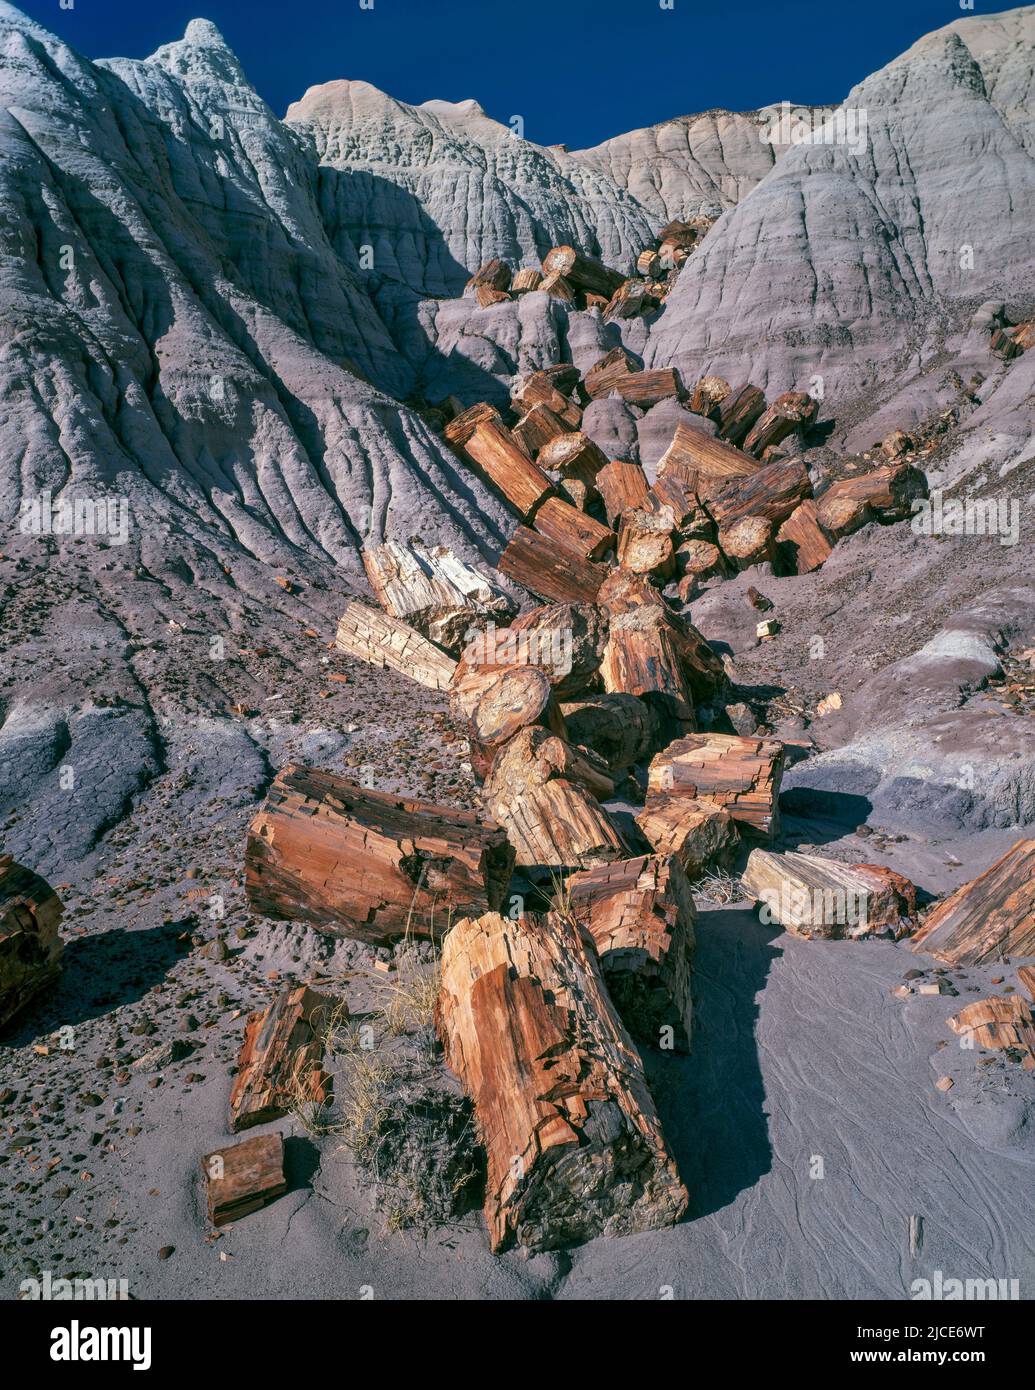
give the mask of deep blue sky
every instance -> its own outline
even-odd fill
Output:
[[[657,0],[374,0],[373,11],[360,11],[358,0],[76,0],[73,10],[61,10],[57,0],[23,0],[21,8],[88,56],[146,56],[162,43],[180,37],[189,18],[205,17],[218,24],[255,86],[279,116],[307,87],[336,78],[363,79],[407,102],[475,97],[490,115],[504,122],[519,112],[529,140],[580,147],[677,115],[719,106],[744,110],[781,100],[823,105],[841,100],[853,84],[889,61],[923,34],[959,18],[1019,7],[1004,0],[965,12],[956,0],[675,0],[673,11],[661,11]]]

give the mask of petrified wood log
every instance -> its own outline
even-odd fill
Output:
[[[537,290],[541,287],[543,277],[540,270],[532,268],[518,270],[514,275],[510,287],[512,294],[517,295]]]
[[[777,544],[790,566],[799,574],[809,573],[821,567],[832,551],[831,543],[818,523],[816,502],[812,499],[805,499],[781,525],[777,533]]]
[[[532,407],[514,427],[511,433],[514,438],[530,458],[537,459],[545,445],[555,438],[560,437],[571,431],[571,427],[546,405],[540,404]]]
[[[448,442],[456,449],[460,449],[471,437],[478,425],[488,422],[502,426],[502,418],[497,408],[485,402],[480,402],[453,416],[444,427],[443,433]]]
[[[591,292],[609,297],[615,293],[626,277],[606,267],[593,258],[583,255],[571,246],[559,246],[551,249],[543,259],[542,266],[544,275],[560,274],[575,288],[584,292]]]
[[[557,471],[564,479],[576,479],[595,489],[597,475],[610,462],[601,449],[581,430],[559,435],[545,445],[539,456],[539,466],[548,471]]]
[[[712,419],[717,419],[719,406],[729,397],[732,389],[729,382],[719,376],[707,376],[700,379],[694,389],[689,404],[689,409],[694,413]]]
[[[765,839],[771,838],[779,829],[778,798],[784,758],[784,747],[778,740],[711,733],[692,733],[672,744],[651,761],[648,779],[648,791],[666,792],[708,802],[728,810],[741,832]]]
[[[562,545],[526,527],[518,527],[498,562],[498,571],[544,599],[559,602],[593,602],[607,572],[605,567],[589,561],[577,551]]]
[[[596,694],[562,704],[561,709],[571,743],[591,750],[601,757],[616,776],[643,759],[650,751],[655,734],[654,726],[648,706],[635,695],[618,692]]]
[[[814,397],[805,392],[786,392],[777,397],[758,419],[744,440],[743,446],[745,451],[761,458],[766,449],[777,445],[790,435],[804,432],[816,418],[818,403]]]
[[[513,509],[522,521],[529,521],[542,501],[555,492],[551,480],[523,451],[504,427],[491,421],[485,421],[478,425],[463,447],[464,454],[479,474]]]
[[[665,476],[678,465],[681,476],[688,480],[693,477],[696,494],[704,502],[718,494],[733,481],[749,478],[760,471],[761,466],[757,460],[721,440],[712,438],[689,426],[677,425],[673,441],[659,462],[657,472],[659,477]]]
[[[1025,1070],[1035,1070],[1035,1022],[1030,1005],[1018,995],[1008,997],[996,996],[973,1002],[948,1020],[949,1027],[965,1041],[960,1045],[1001,1050],[1006,1049],[1021,1052]]]
[[[817,856],[795,853],[779,854],[757,849],[752,851],[741,880],[747,892],[763,905],[765,920],[778,923],[795,935],[807,939],[857,938],[875,935],[889,935],[896,939],[910,932],[916,924],[916,887],[906,879],[883,866],[866,864],[848,865]]]
[[[598,592],[597,603],[612,616],[639,608],[645,604],[665,609],[666,604],[661,592],[644,577],[625,570],[613,569],[608,575]]]
[[[663,269],[660,257],[655,249],[649,248],[642,251],[637,259],[636,268],[639,275],[646,278],[655,279],[660,279],[663,273]]]
[[[620,346],[612,349],[589,368],[583,379],[583,390],[586,396],[590,400],[609,395],[616,382],[640,370],[640,365],[633,356]]]
[[[751,515],[737,518],[719,530],[718,543],[724,555],[739,569],[746,569],[753,565],[776,559],[776,526],[767,517]]]
[[[205,1155],[200,1162],[206,1181],[209,1220],[217,1227],[238,1219],[269,1204],[288,1189],[284,1169],[284,1147],[281,1133],[259,1135],[226,1145]]]
[[[628,852],[618,831],[596,798],[614,793],[598,761],[543,729],[525,728],[498,754],[484,788],[484,800],[495,820],[503,826],[521,867],[544,869],[579,867],[621,857]]]
[[[246,893],[253,909],[267,916],[304,921],[331,934],[381,945],[406,932],[426,938],[446,930],[450,913],[498,909],[508,886],[514,860],[502,831],[482,816],[371,790],[328,772],[289,765],[276,776],[263,806],[250,826],[245,857]]]
[[[722,529],[745,517],[765,517],[776,528],[793,513],[802,501],[811,496],[812,490],[807,468],[800,460],[766,464],[750,477],[732,482],[708,502],[708,510]]]
[[[565,423],[576,429],[580,426],[582,411],[580,406],[563,393],[557,384],[554,374],[545,369],[530,374],[521,381],[513,394],[513,401],[526,411],[540,404],[546,405]]]
[[[595,561],[601,560],[615,545],[615,533],[592,517],[574,507],[571,503],[556,497],[552,497],[545,500],[536,512],[533,525],[538,532],[568,550],[574,551],[586,560]]]
[[[596,675],[602,661],[607,639],[608,623],[607,614],[592,604],[559,603],[534,609],[516,619],[509,631],[513,634],[522,659],[539,666],[547,675],[557,697],[563,699],[580,693],[596,685]]]
[[[284,989],[267,1009],[249,1014],[229,1104],[229,1126],[231,1133],[283,1117],[300,1101],[326,1106],[332,1098],[332,1078],[323,1068],[325,1032],[332,1006],[330,999],[305,986]]]
[[[696,879],[706,868],[727,863],[739,842],[739,832],[729,813],[721,807],[686,796],[669,792],[649,791],[642,811],[636,815],[636,822],[647,841],[658,854],[676,856],[686,873]]]
[[[44,879],[8,855],[0,855],[0,1028],[4,1027],[39,993],[54,982],[59,975],[63,944],[59,931],[64,908],[60,898]]]
[[[335,643],[337,648],[358,659],[382,669],[392,669],[431,689],[444,690],[449,688],[456,666],[454,659],[407,625],[358,601],[353,600],[348,603],[337,628]]]
[[[666,473],[657,477],[648,494],[645,505],[649,511],[660,512],[665,508],[672,512],[677,541],[696,539],[714,540],[716,530],[713,521],[698,499],[696,491],[697,478],[695,474],[687,478],[682,469],[671,465]]]
[[[886,523],[904,519],[911,514],[913,501],[927,496],[927,480],[920,470],[905,462],[900,462],[833,483],[817,500],[817,522],[834,539],[850,534],[871,521]]]
[[[608,640],[600,670],[605,690],[639,696],[647,702],[658,721],[659,732],[673,736],[694,727],[693,697],[683,669],[681,634],[677,620],[662,606],[642,603],[619,613],[611,611]]]
[[[735,447],[741,445],[754,424],[765,411],[766,405],[764,393],[754,385],[745,385],[727,396],[719,406],[718,423],[720,435]]]
[[[493,258],[481,266],[477,272],[466,282],[465,292],[473,292],[482,287],[486,287],[492,290],[501,291],[507,290],[511,283],[511,271],[509,266],[498,258]]]
[[[649,490],[648,481],[640,465],[620,460],[615,460],[599,468],[594,478],[594,485],[603,502],[609,524],[613,526],[623,512],[629,508],[641,506],[646,500]]]
[[[448,651],[456,652],[473,623],[488,616],[505,621],[514,611],[514,603],[484,573],[469,566],[445,546],[429,547],[413,539],[407,546],[391,541],[362,550],[362,559],[372,590],[384,609],[393,617],[408,624]]]
[[[546,728],[562,737],[566,736],[566,729],[549,680],[544,671],[533,666],[523,665],[501,672],[486,688],[472,714],[470,724],[471,761],[474,774],[483,779],[487,776],[498,752],[523,728],[535,725]]]
[[[1017,841],[1009,851],[980,876],[962,886],[931,909],[913,940],[913,949],[925,951],[952,965],[969,965],[998,960],[1006,956],[1035,956],[1035,839]]]
[[[573,304],[576,299],[576,289],[560,272],[554,272],[543,276],[538,287],[542,291],[564,303]]]
[[[562,910],[571,915],[593,937],[608,991],[627,1029],[637,1041],[668,1050],[689,1051],[692,1032],[692,962],[695,943],[695,909],[686,873],[675,856],[642,856],[575,873],[567,879],[560,896]]]
[[[673,368],[661,368],[647,371],[629,372],[614,379],[609,389],[617,392],[627,403],[648,408],[659,401],[670,398],[682,399],[684,390],[678,371]]]
[[[701,582],[715,575],[726,575],[727,568],[723,555],[718,546],[707,540],[690,540],[682,543],[678,548],[676,554],[677,569],[681,576],[688,575]]]
[[[478,305],[482,308],[490,307],[500,303],[509,302],[511,296],[504,291],[491,289],[490,287],[482,285],[477,287],[475,293]]]
[[[636,1050],[608,996],[594,946],[581,927],[557,914],[512,920],[491,914],[457,923],[443,945],[441,990],[435,1018],[448,1062],[473,1100],[478,1128],[488,1154],[485,1213],[492,1250],[499,1252],[515,1242],[535,1251],[569,1246],[601,1234],[620,1235],[670,1225],[682,1215],[689,1201],[669,1153]]]
[[[634,573],[652,576],[661,582],[667,580],[675,571],[674,515],[669,507],[659,507],[656,511],[640,508],[629,508],[621,514],[618,536],[617,558],[619,566]]]
[[[657,306],[657,301],[652,297],[651,288],[644,279],[632,278],[624,281],[609,299],[603,310],[603,318],[605,322],[632,318],[649,311]]]

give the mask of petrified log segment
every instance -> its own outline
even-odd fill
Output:
[[[588,369],[583,379],[583,390],[590,400],[609,395],[616,382],[640,370],[639,364],[624,348],[618,347],[612,349]]]
[[[559,435],[544,446],[539,456],[539,464],[544,470],[559,472],[564,479],[576,479],[595,489],[597,474],[608,465],[608,458],[582,430]]]
[[[267,916],[307,922],[334,935],[383,944],[404,933],[427,937],[445,930],[450,913],[498,909],[508,886],[514,860],[502,831],[482,816],[371,790],[322,770],[289,765],[279,773],[249,831],[245,859],[247,897],[253,909]]]
[[[732,389],[729,382],[719,376],[707,376],[700,379],[695,387],[690,400],[689,408],[692,412],[707,418],[717,419],[720,405],[731,395]]]
[[[540,503],[554,492],[551,480],[523,451],[504,427],[491,421],[485,421],[477,426],[463,448],[465,456],[473,463],[480,476],[496,490],[523,521],[529,521]]]
[[[671,509],[664,507],[655,512],[642,508],[629,508],[621,514],[618,537],[617,558],[620,567],[637,574],[650,575],[661,581],[667,580],[675,572],[674,517]]]
[[[721,440],[712,438],[688,426],[678,424],[673,440],[658,465],[658,476],[665,476],[678,465],[683,471],[683,477],[696,476],[696,490],[700,500],[705,501],[721,492],[731,481],[748,478],[760,471],[761,466],[757,460]]]
[[[443,432],[448,442],[458,449],[465,445],[479,425],[488,422],[502,426],[502,418],[497,408],[486,402],[479,402],[455,415],[446,425]]]
[[[574,304],[576,297],[576,291],[573,285],[562,275],[558,271],[543,276],[538,287],[543,292],[565,303]]]
[[[537,868],[579,867],[621,857],[628,852],[616,828],[595,797],[611,795],[599,764],[544,729],[524,729],[497,755],[484,789],[484,799],[492,815],[505,830],[520,867]]]
[[[661,368],[647,371],[637,371],[616,377],[610,385],[610,390],[616,391],[627,403],[648,408],[659,401],[674,397],[680,400],[685,393],[678,371],[673,368]]]
[[[579,426],[582,414],[580,406],[565,395],[556,384],[556,378],[547,369],[532,373],[523,379],[513,395],[514,402],[527,411],[539,404],[546,405],[563,421],[576,430]]]
[[[574,745],[590,749],[603,759],[614,774],[619,774],[643,759],[650,751],[655,731],[648,706],[635,695],[615,692],[594,694],[578,701],[564,702],[561,707],[569,739]]]
[[[781,525],[777,534],[777,543],[781,546],[798,574],[809,573],[821,567],[832,551],[831,543],[818,523],[816,502],[812,499],[805,499]]]
[[[544,599],[559,602],[593,602],[607,572],[604,567],[589,561],[577,551],[560,544],[526,527],[518,527],[498,563],[499,571]]]
[[[384,609],[393,617],[412,626],[438,645],[450,651],[457,651],[469,627],[479,619],[489,615],[506,620],[514,611],[514,604],[484,573],[469,566],[445,546],[428,547],[415,539],[405,546],[393,541],[364,549],[362,559],[372,590]]]
[[[671,510],[678,540],[701,539],[714,540],[716,527],[711,518],[699,502],[696,491],[697,478],[696,474],[686,477],[683,469],[672,466],[665,474],[658,477],[649,492],[645,504],[648,509],[659,513],[666,508]]]
[[[643,603],[619,613],[611,612],[608,640],[600,670],[605,690],[636,695],[646,700],[660,722],[659,731],[672,735],[695,727],[693,698],[683,670],[681,635],[676,619],[664,607]]]
[[[786,927],[792,934],[807,939],[857,938],[874,935],[889,935],[896,939],[911,931],[916,923],[916,886],[884,866],[864,864],[848,865],[816,856],[797,853],[779,854],[757,849],[751,852],[742,880],[745,890],[765,907],[767,919]]]
[[[626,1028],[637,1042],[688,1052],[692,1033],[692,961],[695,943],[695,910],[688,880],[678,860],[671,856],[642,856],[579,872],[567,879],[562,895],[564,908],[587,930],[595,943],[607,988]]]
[[[332,1006],[330,999],[305,986],[284,989],[267,1009],[249,1015],[229,1105],[229,1128],[233,1133],[283,1117],[300,1101],[326,1106],[332,1098],[332,1078],[323,1068],[325,1031]]]
[[[652,760],[649,771],[648,791],[666,792],[708,802],[728,810],[741,832],[768,839],[778,831],[778,798],[784,758],[783,746],[778,740],[711,733],[692,733],[672,744]]]
[[[392,669],[431,689],[444,690],[449,688],[456,666],[455,660],[406,624],[353,599],[348,603],[337,628],[335,643],[337,648],[358,659],[382,669]]]
[[[477,287],[475,293],[479,307],[483,308],[510,301],[510,295],[503,291],[495,290],[483,285]]]
[[[471,717],[470,738],[472,767],[476,775],[483,778],[487,775],[499,750],[523,728],[535,725],[546,728],[564,738],[566,732],[564,722],[554,698],[550,682],[544,671],[529,665],[516,666],[497,675],[481,696]]]
[[[763,517],[777,527],[793,513],[801,502],[810,496],[812,491],[807,468],[802,462],[795,460],[764,465],[750,477],[731,483],[709,501],[708,509],[720,527],[730,527],[734,522],[747,517]]]
[[[511,284],[511,271],[509,266],[498,258],[494,258],[481,266],[477,272],[467,281],[464,292],[475,291],[482,286],[497,291],[506,291]]]
[[[611,297],[603,309],[603,320],[607,322],[635,317],[657,306],[657,302],[651,294],[651,288],[644,279],[632,278],[624,281]]]
[[[683,543],[677,548],[676,559],[677,569],[680,573],[702,581],[715,575],[725,575],[728,571],[723,555],[718,546],[706,540],[691,540]]]
[[[933,907],[913,943],[914,950],[923,950],[952,965],[967,965],[998,960],[1006,956],[1035,956],[1035,839],[1017,841],[1006,854],[982,874]]]
[[[209,1221],[217,1227],[238,1219],[269,1204],[288,1189],[284,1169],[284,1148],[282,1135],[276,1133],[256,1136],[224,1146],[205,1155],[200,1162],[206,1180]]]
[[[518,618],[509,630],[514,636],[516,647],[522,659],[544,670],[558,698],[566,698],[584,691],[594,684],[605,650],[608,628],[607,614],[591,604],[561,603],[534,609]]]
[[[54,982],[59,974],[63,944],[59,931],[64,908],[60,898],[44,879],[8,855],[0,855],[0,1029],[4,1026],[40,992]]]
[[[529,456],[534,459],[539,457],[543,448],[552,440],[571,431],[571,426],[564,421],[548,406],[541,404],[532,407],[513,429],[512,436]]]
[[[873,521],[885,523],[904,519],[911,514],[913,501],[927,496],[927,483],[923,472],[907,463],[901,462],[833,483],[817,500],[817,520],[822,528],[836,539],[848,534]]]
[[[622,569],[613,569],[608,575],[598,592],[597,603],[612,616],[647,605],[666,609],[666,604],[661,592],[644,577]]]
[[[625,278],[621,274],[606,267],[594,259],[580,253],[572,246],[559,246],[551,249],[543,259],[542,266],[544,275],[559,274],[578,290],[595,293],[610,298],[620,286]]]
[[[569,1246],[601,1234],[620,1235],[669,1225],[683,1214],[689,1201],[665,1142],[639,1057],[608,996],[595,950],[582,928],[558,915],[514,921],[491,914],[458,922],[444,942],[437,1024],[447,1062],[473,1100],[478,1127],[488,1155],[485,1212],[491,1247],[497,1253],[515,1242],[536,1251]]]
[[[818,409],[818,402],[806,392],[787,392],[782,394],[760,416],[744,440],[744,450],[760,458],[766,449],[777,445],[793,433],[803,433],[815,419]]]
[[[512,294],[516,295],[533,291],[540,288],[543,278],[541,271],[534,268],[528,268],[517,271],[514,275],[510,287]]]
[[[950,1028],[970,1045],[983,1048],[1016,1050],[1022,1054],[1025,1070],[1035,1070],[1035,1022],[1030,1005],[1018,995],[1008,997],[996,996],[977,1001],[965,1007],[948,1021]]]
[[[745,569],[755,564],[773,560],[776,555],[776,527],[767,517],[750,515],[734,519],[731,524],[719,528],[718,542],[723,554],[739,569]]]
[[[655,279],[661,278],[663,271],[661,259],[656,250],[648,248],[641,252],[637,259],[636,268],[639,275],[646,278]]]
[[[615,533],[601,523],[562,499],[552,497],[545,500],[536,512],[533,525],[538,532],[567,549],[576,552],[586,560],[595,561],[602,559],[615,545]]]
[[[647,841],[657,853],[676,857],[690,877],[697,877],[708,867],[727,862],[740,840],[736,825],[727,811],[718,806],[686,796],[649,790],[643,810],[636,816],[636,822]]]
[[[756,386],[746,385],[728,395],[719,406],[718,419],[719,433],[732,445],[739,446],[766,408],[764,393]]]
[[[646,500],[649,490],[648,481],[640,465],[620,460],[615,460],[601,467],[595,475],[594,484],[602,499],[609,524],[613,526],[624,511],[630,508],[641,506]]]

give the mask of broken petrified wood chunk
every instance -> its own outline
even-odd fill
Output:
[[[449,688],[456,666],[455,660],[408,625],[363,603],[354,600],[349,602],[338,624],[335,643],[338,649],[375,667],[394,670],[433,690],[444,690]]]
[[[229,1105],[231,1133],[280,1118],[300,1104],[329,1105],[332,1094],[331,1078],[323,1068],[325,1033],[333,1001],[306,986],[284,989],[267,1009],[249,1015]]]
[[[719,528],[718,543],[723,554],[737,569],[742,570],[761,563],[774,561],[776,554],[776,529],[772,521],[763,516],[746,516],[735,519],[730,525]]]
[[[604,322],[632,318],[651,311],[657,307],[657,300],[653,297],[652,288],[644,279],[632,278],[624,281],[610,298],[603,310]]]
[[[543,449],[550,441],[571,431],[572,427],[564,421],[549,407],[544,404],[539,404],[532,407],[512,430],[513,437],[530,458],[539,459]],[[540,462],[539,467],[546,466]]]
[[[556,602],[593,602],[607,572],[604,566],[591,562],[576,550],[561,544],[526,527],[518,527],[497,564],[500,572],[544,599]]]
[[[575,288],[584,292],[592,292],[610,298],[621,285],[625,277],[603,265],[591,257],[583,255],[571,246],[559,246],[551,249],[543,259],[542,266],[544,275],[560,274]]]
[[[539,404],[547,405],[562,421],[575,430],[579,427],[582,414],[581,407],[560,389],[556,375],[551,370],[540,370],[532,373],[522,379],[513,394],[514,407],[527,411]]]
[[[482,265],[479,269],[466,283],[465,292],[473,292],[482,286],[497,291],[506,291],[511,283],[511,271],[509,266],[499,258],[493,258]]]
[[[28,868],[17,863],[8,855],[0,855],[0,1028],[4,1027],[39,993],[54,982],[60,973],[63,944],[59,930],[63,909],[62,901],[45,880]]]
[[[582,430],[559,435],[545,445],[539,456],[539,464],[544,470],[559,472],[564,479],[576,479],[595,488],[598,473],[608,465],[608,458]]]
[[[700,500],[705,501],[718,494],[733,481],[748,478],[759,472],[762,466],[756,459],[721,440],[715,439],[689,426],[678,424],[673,440],[658,465],[658,477],[668,476],[669,470],[678,466],[685,480],[694,479],[695,490]]]
[[[372,590],[384,609],[393,617],[409,624],[446,651],[456,652],[466,633],[477,620],[491,616],[505,621],[516,610],[513,602],[486,574],[468,565],[445,546],[427,546],[415,539],[405,546],[393,541],[363,549],[362,559]]]
[[[278,774],[249,830],[245,858],[247,898],[253,909],[267,916],[304,921],[331,934],[382,945],[407,932],[426,938],[446,929],[450,913],[498,909],[508,886],[514,860],[502,830],[478,815],[371,790],[322,770],[289,765]]]
[[[967,1045],[1000,1050],[1016,1050],[1023,1055],[1025,1070],[1035,1069],[1035,1018],[1030,1005],[1019,995],[1008,997],[996,996],[977,1001],[965,1007],[948,1021],[949,1026]]]
[[[907,879],[882,866],[865,864],[849,865],[812,855],[796,853],[778,854],[756,848],[750,856],[741,880],[746,891],[765,907],[766,919],[786,927],[792,934],[808,939],[856,938],[875,935],[889,935],[896,939],[910,932],[916,924],[916,888]]]
[[[627,1029],[638,1042],[688,1052],[692,1033],[692,967],[695,914],[693,899],[684,869],[674,856],[641,856],[578,872],[568,878],[560,893],[563,909],[588,930],[595,944],[608,991]]]
[[[616,459],[602,466],[595,475],[594,485],[602,500],[609,524],[614,526],[623,512],[630,508],[644,505],[649,491],[649,483],[640,465]]]
[[[600,671],[606,692],[632,694],[645,700],[659,722],[658,730],[671,736],[694,728],[694,703],[684,668],[682,636],[677,619],[662,606],[644,603],[610,615],[608,639]]]
[[[543,277],[541,271],[535,268],[527,268],[517,271],[514,275],[510,286],[511,294],[518,295],[536,290],[541,287]]]
[[[707,376],[700,379],[694,389],[689,404],[689,410],[706,418],[717,419],[719,406],[729,397],[732,389],[729,382],[719,376]]]
[[[568,502],[556,497],[552,497],[545,500],[536,513],[533,526],[539,533],[590,561],[600,561],[615,546],[615,533],[592,517],[574,507]]]
[[[487,422],[502,425],[502,419],[496,407],[486,402],[479,402],[453,416],[444,427],[443,433],[448,442],[456,449],[461,448],[471,436],[478,425]]]
[[[962,886],[931,909],[913,940],[913,950],[923,950],[952,965],[969,965],[998,960],[1005,956],[1035,956],[1035,839],[1017,841],[1009,851],[980,876]]]
[[[615,378],[610,385],[610,390],[618,393],[627,403],[648,408],[659,401],[670,398],[682,399],[684,390],[678,371],[672,367],[632,372]]]
[[[670,1225],[684,1213],[688,1198],[666,1144],[637,1052],[607,994],[595,948],[583,929],[558,914],[512,920],[491,914],[457,923],[443,945],[441,990],[435,1018],[447,1061],[473,1100],[478,1128],[488,1155],[485,1213],[492,1250],[498,1253],[515,1242],[535,1251],[569,1246],[602,1234],[615,1236]]]
[[[564,702],[561,707],[570,742],[575,746],[590,749],[602,759],[616,776],[646,757],[650,750],[655,732],[648,706],[636,696],[620,692],[591,694],[579,700]]]
[[[804,433],[817,417],[818,401],[806,392],[786,392],[777,397],[758,419],[744,440],[743,447],[745,451],[761,458],[766,449],[777,445],[791,435]]]
[[[718,409],[719,434],[732,445],[740,446],[755,423],[766,409],[764,392],[752,385],[745,385],[724,398]]]
[[[591,400],[609,395],[616,382],[640,370],[640,365],[633,356],[620,346],[612,349],[587,370],[583,379],[583,390],[587,398]]]
[[[647,841],[658,854],[675,856],[690,877],[695,879],[707,868],[726,865],[739,843],[740,837],[736,826],[728,812],[720,807],[688,796],[649,790],[643,810],[636,815],[636,822]]]
[[[544,472],[529,458],[503,426],[491,421],[485,421],[477,426],[463,447],[464,456],[474,465],[477,472],[512,508],[522,521],[528,521],[542,501],[554,492],[553,484]]]
[[[287,1191],[287,1183],[284,1171],[284,1142],[279,1133],[254,1136],[235,1143],[229,1143],[205,1155],[200,1162],[206,1180],[209,1221],[217,1227],[238,1219],[265,1206]]]
[[[818,523],[816,502],[812,499],[805,499],[780,526],[776,538],[778,546],[797,574],[809,573],[821,567],[833,549],[830,541]]]
[[[546,728],[564,738],[566,731],[549,679],[542,669],[529,665],[523,665],[501,672],[484,691],[471,717],[470,726],[471,763],[474,773],[482,779],[486,777],[499,750],[523,728],[535,725]]]
[[[784,747],[778,740],[711,733],[692,733],[672,744],[651,761],[648,785],[650,791],[667,792],[709,802],[728,810],[742,834],[768,839],[778,831],[778,798],[784,758]]]
[[[660,581],[666,581],[675,572],[674,516],[670,508],[662,507],[655,512],[642,508],[632,507],[622,512],[618,529],[617,559],[620,567],[637,574],[653,576]]]
[[[600,763],[544,729],[524,728],[498,753],[482,794],[491,814],[504,829],[517,857],[517,864],[524,868],[553,869],[561,867],[578,867],[622,857],[628,852],[618,831],[596,798],[611,795],[613,787]]]
[[[872,521],[885,523],[903,519],[911,514],[913,502],[927,496],[927,480],[920,470],[905,462],[899,462],[833,483],[817,500],[817,522],[834,539],[850,534]]]
[[[708,503],[708,510],[720,527],[728,527],[744,517],[764,517],[776,528],[793,513],[802,501],[811,496],[812,490],[807,468],[802,462],[795,460],[764,465],[751,476],[731,482]]]

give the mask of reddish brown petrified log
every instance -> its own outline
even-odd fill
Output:
[[[477,472],[513,509],[522,521],[529,521],[542,501],[554,492],[550,479],[526,454],[503,426],[491,421],[484,421],[476,427],[463,448],[464,456],[474,464]]]
[[[609,523],[613,526],[623,512],[629,508],[641,506],[647,498],[649,487],[647,479],[640,465],[620,460],[614,460],[599,469],[595,476],[594,485],[602,500]]]
[[[761,415],[745,438],[743,446],[745,451],[761,458],[766,449],[778,445],[790,435],[805,432],[815,419],[818,409],[818,403],[814,397],[805,392],[787,392],[780,395]]]
[[[591,561],[601,560],[615,545],[615,533],[592,517],[579,510],[563,499],[552,497],[544,501],[537,511],[534,520],[535,529],[545,537]]]
[[[593,602],[607,572],[603,566],[590,562],[577,552],[526,527],[519,527],[498,562],[498,571],[544,599],[559,602]]]
[[[802,501],[811,496],[811,484],[806,466],[798,460],[766,464],[750,477],[733,481],[708,503],[708,510],[722,529],[747,516],[763,516],[776,528],[791,515]]]
[[[589,368],[583,379],[583,387],[586,397],[590,400],[609,395],[616,382],[640,370],[639,364],[624,348],[617,347],[612,349]]]
[[[493,406],[485,402],[480,402],[452,416],[444,428],[444,436],[451,445],[458,449],[465,444],[480,424],[490,422],[502,426],[502,419],[498,410]]]
[[[290,765],[279,773],[249,831],[245,857],[246,891],[251,908],[267,916],[305,921],[328,933],[381,945],[406,932],[427,937],[445,930],[451,913],[499,908],[508,885],[514,859],[502,831],[483,817],[361,787],[332,773]]]
[[[225,1145],[201,1158],[201,1166],[206,1182],[209,1221],[217,1227],[238,1219],[265,1206],[287,1191],[287,1183],[284,1171],[284,1146],[282,1134],[275,1133],[260,1135]]]
[[[656,511],[633,507],[622,512],[618,532],[617,557],[619,566],[634,573],[651,576],[660,581],[666,581],[675,571],[674,517],[671,508],[661,507]]]
[[[575,288],[584,292],[591,292],[611,297],[623,282],[624,278],[621,274],[606,267],[592,258],[584,255],[571,246],[559,246],[551,249],[543,259],[542,266],[544,275],[560,274]]]
[[[643,810],[636,815],[636,822],[647,841],[658,854],[675,856],[685,871],[694,879],[709,867],[725,866],[739,843],[737,826],[727,811],[719,806],[687,796],[664,791],[650,790],[647,794]]]
[[[298,1104],[327,1105],[332,1097],[331,1077],[323,1068],[325,1033],[333,1001],[305,986],[285,988],[267,1008],[249,1015],[229,1103],[229,1127],[232,1133],[285,1116]]]
[[[573,745],[588,748],[602,758],[614,774],[618,775],[646,757],[650,750],[655,734],[654,725],[647,704],[632,694],[613,692],[587,695],[578,700],[565,702],[561,707],[570,740]]]
[[[904,519],[911,514],[913,502],[927,496],[927,483],[923,472],[907,463],[899,462],[833,483],[817,500],[816,518],[822,528],[835,539],[850,534],[871,521],[886,523]]]
[[[732,388],[727,380],[717,376],[707,376],[700,379],[695,387],[690,400],[689,409],[694,413],[708,418],[717,419],[720,405],[729,397]]]
[[[608,458],[582,430],[558,435],[544,446],[539,457],[539,465],[545,470],[558,472],[566,479],[576,479],[595,489],[597,474],[608,465]]]
[[[950,964],[957,966],[994,962],[1005,957],[1035,955],[1035,839],[1017,841],[1010,850],[981,875],[962,886],[931,909],[913,943],[915,950],[923,950]]]
[[[692,733],[673,743],[653,759],[649,770],[648,789],[708,802],[728,810],[742,832],[770,839],[779,829],[778,800],[784,757],[783,746],[778,740],[713,733]]]
[[[532,407],[514,427],[511,434],[530,458],[537,458],[544,446],[557,437],[562,437],[573,428],[564,421],[549,407],[544,404],[539,404]]]
[[[718,423],[720,435],[734,446],[740,446],[755,423],[766,409],[764,392],[752,385],[746,385],[726,396],[718,408]]]
[[[508,289],[511,283],[511,271],[509,266],[498,258],[494,258],[481,266],[477,272],[466,282],[465,292],[469,291],[473,292],[482,287],[488,288],[495,291],[504,291]]]
[[[831,543],[819,525],[817,517],[817,503],[812,499],[805,499],[782,524],[777,533],[777,542],[797,574],[809,573],[819,568],[830,555],[832,548]]]

